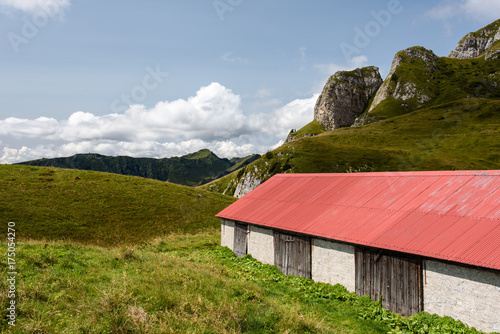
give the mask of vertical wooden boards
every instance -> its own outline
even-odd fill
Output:
[[[274,231],[275,264],[284,274],[289,275],[287,274],[303,277],[311,278],[311,242],[309,237],[285,234],[285,233]]]
[[[356,295],[369,295],[372,299],[377,302],[382,295],[382,306],[390,310],[406,316],[412,315],[421,311],[423,303],[422,282],[422,268],[420,259],[409,258],[384,253],[380,251],[378,253],[361,248],[357,248],[355,252],[356,274],[355,273],[356,289]]]
[[[247,253],[247,236],[248,226],[247,224],[235,223],[234,234],[234,252],[237,257],[242,257],[246,255]]]

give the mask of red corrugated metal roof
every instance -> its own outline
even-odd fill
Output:
[[[219,213],[218,217],[352,243],[500,270],[500,170],[490,171],[391,172],[342,174],[278,174]]]

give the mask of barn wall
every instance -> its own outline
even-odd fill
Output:
[[[235,222],[231,220],[223,219],[221,221],[221,246],[226,246],[232,250],[234,250],[234,232]]]
[[[331,284],[335,284],[339,283],[345,287],[350,291],[355,291],[355,263],[354,246],[331,241],[312,238],[312,280]]]
[[[273,231],[270,229],[263,228],[252,225],[249,225],[248,246],[248,253],[252,255],[252,257],[265,264],[269,264],[274,265],[274,252]]]
[[[424,287],[424,311],[431,313],[436,313],[443,316],[446,315],[460,320],[468,325],[487,332],[500,331],[500,273],[439,262],[437,261],[425,260]]]

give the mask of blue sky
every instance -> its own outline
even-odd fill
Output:
[[[211,0],[174,1],[170,0],[121,1],[73,0],[0,0],[0,163],[6,163],[92,152],[113,155],[164,157],[189,153],[202,148],[209,148],[223,158],[264,152],[282,143],[290,129],[299,128],[312,120],[314,104],[327,78],[335,72],[370,65],[378,66],[383,77],[388,73],[394,53],[407,47],[420,45],[432,50],[439,56],[446,56],[464,35],[500,18],[500,1],[493,0],[418,1],[414,0],[350,1],[315,0],[311,1]]]

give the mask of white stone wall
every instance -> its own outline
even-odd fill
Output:
[[[354,246],[331,241],[312,238],[312,264],[311,268],[313,280],[331,284],[333,285],[338,283],[344,286],[350,291],[355,291],[355,250]]]
[[[269,264],[274,265],[274,244],[273,231],[270,229],[263,228],[252,225],[249,225],[248,244],[248,253],[252,255],[252,257],[265,264]]]
[[[435,313],[442,316],[448,316],[461,321],[477,329],[488,332],[496,331],[500,333],[500,273],[484,270],[449,264],[431,260],[425,260],[424,285],[424,311],[431,313]]]
[[[221,219],[221,246],[226,246],[232,250],[234,250],[234,232],[235,222],[230,220],[225,219]]]

